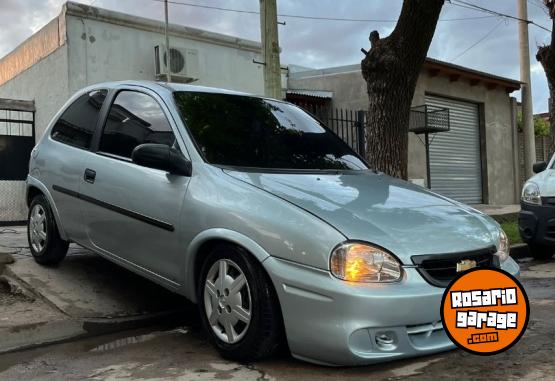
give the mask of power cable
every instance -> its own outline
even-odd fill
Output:
[[[336,21],[357,22],[385,22],[390,23],[397,22],[397,19],[362,19],[348,18],[326,17],[286,14],[278,14],[278,17],[314,20]],[[190,3],[173,0],[168,0],[168,3],[176,5],[186,6],[206,9],[230,12],[238,13],[259,15],[261,12],[256,11],[243,10],[197,4]],[[492,15],[493,16],[483,16],[467,17],[443,19],[438,20],[442,22],[472,20],[486,19],[496,17]],[[151,0],[158,2],[164,2],[164,0]]]
[[[530,20],[523,19],[515,16],[503,13],[496,11],[471,3],[461,0],[448,0],[451,5],[482,12],[501,17],[508,18],[514,20],[525,22],[532,25],[551,33],[551,30]]]
[[[527,2],[528,4],[533,6],[537,8],[545,11],[548,8],[544,7],[546,6],[540,5],[538,3],[531,0],[527,0]]]
[[[504,20],[499,20],[499,22],[482,37],[477,41],[460,53],[452,59],[451,58],[450,62],[454,62],[455,61],[461,57],[473,48],[475,47],[485,40],[502,24]]]

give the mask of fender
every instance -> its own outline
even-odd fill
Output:
[[[196,303],[195,264],[199,249],[204,243],[213,240],[221,240],[230,242],[242,246],[247,250],[261,263],[271,255],[258,244],[250,238],[242,234],[235,231],[223,228],[211,228],[201,232],[192,240],[187,249],[182,266],[181,279],[183,279],[181,293],[194,303]]]
[[[56,206],[49,190],[44,184],[34,177],[28,174],[26,181],[26,197],[27,197],[29,189],[32,186],[37,188],[44,194],[47,199],[49,203],[54,216],[55,222],[56,222],[60,237],[64,240],[68,241],[68,238],[62,223]]]

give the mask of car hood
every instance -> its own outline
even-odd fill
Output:
[[[530,178],[527,182],[533,182],[537,184],[540,190],[541,197],[551,197],[555,196],[555,169],[547,169],[537,174]]]
[[[467,206],[433,193],[423,188],[404,181],[370,171],[352,171],[341,173],[304,174],[294,173],[259,173],[224,170],[231,176],[277,196],[311,213],[334,227],[350,240],[359,240],[373,243],[387,249],[399,257],[403,263],[413,263],[410,259],[412,255],[460,252],[480,249],[494,245],[498,238],[497,224],[487,216]]]

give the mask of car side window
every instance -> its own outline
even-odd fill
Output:
[[[174,147],[175,137],[173,132],[164,112],[156,100],[146,94],[138,92],[125,90],[118,93],[110,109],[102,135],[100,143],[99,151],[129,159],[135,147],[141,144],[150,143],[163,144]]]
[[[100,111],[107,94],[107,90],[95,90],[81,96],[76,100],[67,108],[56,122],[51,133],[51,137],[55,140],[80,148],[88,149],[90,145],[97,123]]]

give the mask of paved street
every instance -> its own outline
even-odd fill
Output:
[[[531,300],[531,318],[527,332],[520,342],[507,352],[496,356],[486,357],[473,356],[458,350],[438,355],[386,364],[356,368],[330,368],[315,366],[295,360],[286,353],[256,364],[242,365],[223,360],[206,341],[193,306],[185,305],[179,323],[160,323],[156,326],[78,340],[0,355],[0,380],[117,380],[134,379],[157,380],[206,380],[210,379],[249,380],[334,380],[387,379],[391,380],[408,378],[417,380],[440,379],[466,379],[471,380],[516,379],[531,380],[552,378],[555,372],[554,355],[555,327],[552,323],[555,312],[555,261],[541,262],[526,258],[521,261],[523,283]],[[105,264],[102,268],[104,272],[109,271],[121,272],[118,268]],[[153,285],[149,294],[159,292],[158,286]]]

